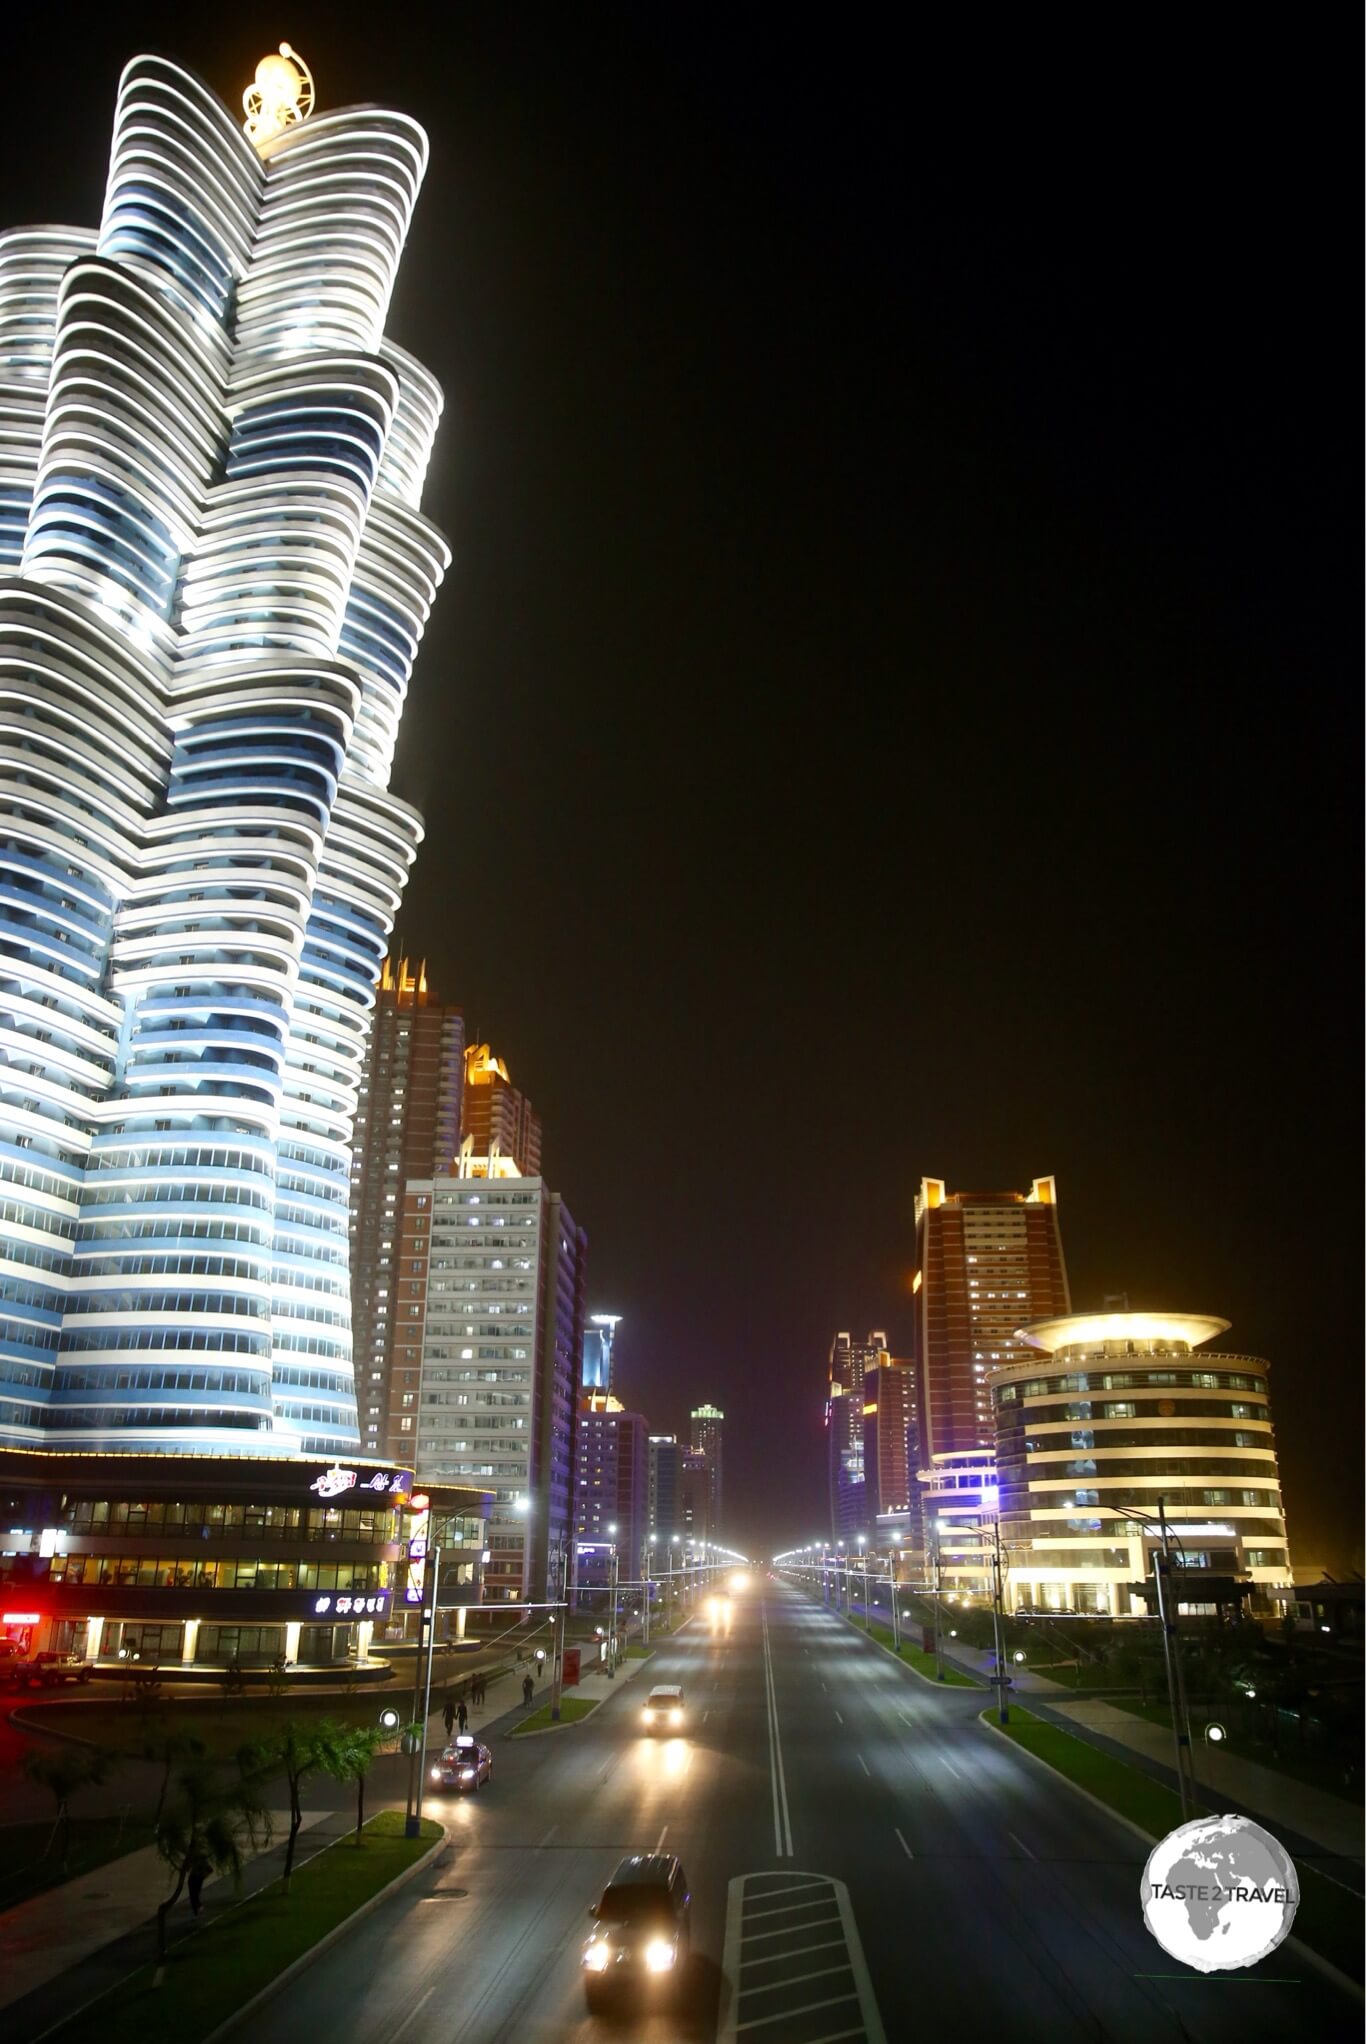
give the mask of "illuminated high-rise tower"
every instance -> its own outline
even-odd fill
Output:
[[[0,237],[0,924],[0,1276],[0,1439],[96,1447],[330,1452],[355,1446],[347,1219],[352,1119],[378,972],[422,825],[387,785],[410,673],[449,552],[418,507],[442,400],[432,377],[384,337],[386,314],[428,150],[415,122],[375,106],[316,114],[308,69],[286,48],[259,66],[243,126],[199,80],[161,57],[134,58],[120,81],[103,215],[97,229],[35,228]]]

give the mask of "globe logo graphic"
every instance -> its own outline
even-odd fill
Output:
[[[1167,1955],[1203,1973],[1248,1968],[1275,1950],[1291,1930],[1299,1900],[1298,1877],[1291,1857],[1272,1835],[1248,1817],[1229,1815],[1194,1820],[1175,1829],[1155,1846],[1144,1869],[1141,1892],[1144,1921]]]

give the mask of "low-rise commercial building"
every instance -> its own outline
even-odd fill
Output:
[[[55,1649],[98,1663],[142,1662],[180,1670],[364,1666],[383,1644],[414,1635],[432,1547],[440,1547],[437,1636],[463,1632],[463,1609],[480,1600],[489,1496],[476,1489],[439,1483],[415,1489],[413,1471],[365,1461],[329,1464],[286,1458],[105,1453],[61,1454],[42,1450],[2,1449],[0,1463],[0,1637],[30,1654]]]

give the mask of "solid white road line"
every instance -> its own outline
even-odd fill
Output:
[[[769,1629],[765,1607],[761,1607],[763,1652],[766,1689],[775,1843],[775,1857],[793,1857],[793,1844],[783,1761]]]
[[[904,1836],[899,1828],[894,1827],[896,1836],[900,1843],[902,1848],[908,1859],[914,1859],[912,1851]]]

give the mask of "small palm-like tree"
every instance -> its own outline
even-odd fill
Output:
[[[199,1755],[188,1759],[177,1772],[155,1830],[158,1853],[174,1875],[174,1887],[157,1909],[157,1966],[153,1984],[161,1984],[167,1955],[167,1922],[195,1867],[239,1880],[246,1857],[270,1842],[271,1820],[252,1782]]]
[[[378,1727],[349,1727],[341,1732],[333,1747],[326,1765],[329,1773],[342,1784],[353,1780],[357,1787],[357,1812],[354,1843],[359,1847],[364,1821],[364,1797],[366,1776],[385,1736]]]
[[[31,1747],[24,1752],[22,1764],[26,1778],[47,1790],[53,1796],[56,1808],[54,1829],[44,1853],[44,1858],[60,1834],[60,1862],[62,1878],[67,1878],[71,1840],[70,1799],[81,1790],[102,1784],[113,1770],[117,1756],[100,1749],[72,1745],[59,1748]]]
[[[302,1788],[307,1777],[320,1771],[336,1774],[335,1762],[347,1735],[346,1728],[326,1718],[313,1725],[291,1720],[266,1737],[241,1748],[238,1757],[243,1776],[257,1782],[283,1774],[289,1793],[290,1819],[283,1874],[284,1893],[289,1892],[298,1835],[303,1823]]]

